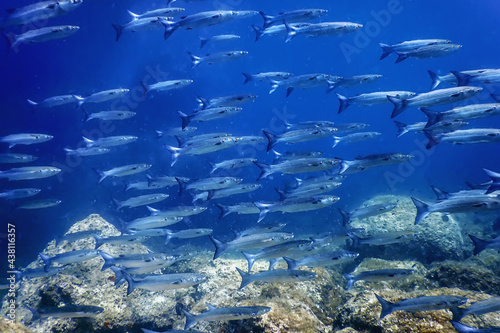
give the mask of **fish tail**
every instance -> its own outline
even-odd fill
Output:
[[[252,27],[254,30],[256,34],[255,40],[256,42],[262,37],[264,29],[254,25],[252,25]]]
[[[428,72],[432,81],[430,90],[433,90],[437,88],[441,83],[442,82],[441,77],[437,75],[437,74],[430,70],[428,70]]]
[[[150,89],[149,85],[148,85],[143,81],[140,82],[140,83],[143,89],[143,97],[145,97],[148,93]]]
[[[256,256],[257,255],[242,251],[242,253],[245,257],[248,263],[248,272],[249,274],[251,270],[256,259]]]
[[[9,47],[9,49],[12,49],[17,46],[18,42],[17,36],[18,38],[18,36],[13,33],[4,33],[4,35]]]
[[[212,165],[211,163],[212,168],[210,172],[210,174],[213,174],[218,168],[215,164],[214,162]]]
[[[205,200],[211,200],[215,194],[216,193],[215,190],[208,190],[207,199]]]
[[[190,68],[194,68],[200,64],[201,60],[201,58],[197,56],[196,56],[190,52],[188,50],[188,53],[190,57],[192,62],[192,67]]]
[[[351,162],[345,160],[341,160],[340,165],[339,175],[340,175],[346,172],[347,169],[351,166]]]
[[[27,101],[30,105],[32,107],[32,111],[36,111],[38,108],[38,104],[40,103],[37,103],[29,99],[27,99]]]
[[[137,20],[138,19],[140,15],[136,14],[129,10],[127,10],[128,14],[131,16],[133,21]]]
[[[268,15],[266,15],[263,11],[259,11],[259,13],[262,17],[264,21],[263,25],[263,29],[265,29],[272,25],[272,21],[274,18],[274,16]]]
[[[158,139],[164,136],[164,132],[159,130],[157,130],[155,131],[157,136],[155,137]]]
[[[253,280],[251,274],[244,272],[240,269],[236,267],[236,269],[240,275],[242,279],[239,289],[242,289],[249,284],[253,282]]]
[[[265,135],[268,140],[267,151],[269,151],[277,144],[278,136],[267,131],[263,130],[263,134]]]
[[[103,251],[100,251],[100,253],[105,262],[102,267],[101,270],[102,271],[107,270],[105,269],[109,268],[114,265],[115,259],[116,258]]]
[[[429,140],[428,145],[427,143],[426,149],[430,149],[441,142],[441,136],[437,135],[434,133],[428,130],[423,130],[424,133]]]
[[[409,131],[406,124],[398,121],[394,121],[395,126],[396,124],[397,130],[397,138],[403,135]]]
[[[278,88],[279,84],[279,82],[275,80],[270,80],[271,84],[271,88],[269,92],[269,94],[271,94]]]
[[[258,181],[268,176],[273,173],[272,168],[270,165],[263,163],[255,161],[253,163],[261,169],[261,172],[257,180]]]
[[[456,307],[452,307],[454,308],[450,308],[451,313],[452,311],[453,318],[452,316],[452,321],[456,321],[457,322],[459,321],[463,318],[464,314],[464,309],[463,309]]]
[[[31,322],[32,321],[40,319],[40,315],[38,311],[29,307],[25,305],[25,306],[32,314]]]
[[[337,93],[336,94],[339,100],[340,104],[338,112],[338,114],[342,113],[349,105],[350,107],[350,102],[349,98],[346,97]]]
[[[111,266],[110,268],[113,272],[115,275],[115,287],[119,287],[124,281],[125,279],[123,275],[123,271],[122,268],[115,266]]]
[[[75,154],[74,150],[65,147],[65,148],[62,149],[65,151],[66,155],[75,155]]]
[[[176,180],[179,186],[179,191],[178,195],[181,196],[184,191],[186,190],[186,183],[184,181],[177,177],[175,177]]]
[[[394,62],[397,63],[401,62],[409,57],[408,53],[399,53],[395,52],[398,54],[398,57],[396,61]]]
[[[341,138],[336,136],[333,136],[334,141],[333,142],[332,148],[336,147],[338,144],[339,143],[341,142]]]
[[[82,106],[85,100],[86,99],[82,97],[77,95],[73,95],[73,97],[77,103],[76,110],[79,110]]]
[[[179,116],[181,117],[182,123],[182,127],[183,131],[190,123],[192,118],[192,115],[188,115],[180,111],[178,111]]]
[[[351,240],[350,250],[355,250],[359,248],[360,244],[360,237],[357,236],[351,232],[346,233]]]
[[[393,103],[394,107],[393,111],[391,115],[391,119],[395,117],[404,111],[407,106],[407,101],[393,96],[389,96],[389,94],[387,97],[390,102]]]
[[[83,113],[83,117],[82,121],[86,122],[92,119],[93,119],[86,110],[82,108]]]
[[[264,219],[267,214],[268,212],[269,214],[271,204],[267,204],[258,202],[254,202],[254,205],[260,210],[259,217],[257,223],[258,223]]]
[[[412,200],[416,207],[417,211],[417,213],[414,224],[416,225],[430,214],[429,209],[429,205],[428,205],[421,201],[413,197],[411,197]]]
[[[165,230],[165,240],[164,245],[167,245],[173,237],[172,236],[173,233],[171,231],[167,230]]]
[[[216,204],[216,205],[220,210],[221,211],[219,215],[219,220],[226,216],[230,214],[231,212],[227,207],[220,204]]]
[[[287,269],[292,270],[293,270],[297,268],[297,264],[296,260],[293,259],[285,256],[283,258],[287,264]]]
[[[500,103],[500,95],[492,94],[489,95],[497,102]]]
[[[202,48],[208,43],[208,39],[207,38],[199,37],[200,41],[200,48]]]
[[[490,170],[486,169],[483,169],[490,178],[491,178],[492,182],[492,183],[485,193],[485,194],[489,194],[494,192],[500,190],[500,173],[494,172]]]
[[[349,291],[352,287],[356,280],[355,279],[355,275],[349,274],[343,274],[347,281],[346,291]]]
[[[245,77],[244,85],[245,84],[249,82],[253,80],[251,79],[253,79],[251,74],[247,73],[243,73],[245,72],[242,73]]]
[[[116,199],[112,198],[112,202],[113,202],[117,211],[124,207],[121,203],[121,202]]]
[[[123,276],[127,282],[128,284],[127,291],[127,295],[131,295],[130,294],[135,288],[134,281],[128,273],[124,271],[122,271]]]
[[[159,214],[159,210],[149,206],[146,206],[148,210],[149,211],[151,216],[157,216]]]
[[[51,262],[50,259],[51,259],[50,256],[47,255],[43,253],[39,253],[40,258],[41,258],[45,265],[45,266],[49,266]]]
[[[382,307],[382,310],[380,315],[380,319],[381,319],[393,311],[393,303],[389,302],[385,300],[381,297],[376,294],[375,295],[377,299],[380,303]]]
[[[117,42],[120,38],[123,32],[123,26],[122,26],[118,24],[112,23],[112,27],[113,27],[116,33],[116,39],[115,39]]]
[[[174,147],[166,145],[165,144],[165,148],[172,154],[172,159],[171,166],[172,166],[176,163],[180,156],[180,152],[181,148]]]
[[[457,86],[465,86],[469,84],[470,82],[471,76],[467,74],[462,73],[457,71],[449,71],[456,77],[457,81]]]
[[[228,244],[222,241],[221,241],[210,235],[209,236],[210,240],[212,241],[215,247],[215,251],[213,259],[214,260],[216,259],[226,251],[228,247]]]
[[[381,47],[383,52],[380,58],[380,60],[382,60],[388,56],[393,52],[393,50],[392,46],[389,45],[384,43],[379,43],[380,47]]]
[[[95,168],[91,168],[98,174],[99,177],[98,184],[102,182],[107,176],[104,172]]]
[[[425,108],[418,108],[428,117],[428,121],[425,127],[426,128],[428,128],[441,121],[443,117],[441,112],[432,111],[432,110]]]
[[[344,227],[348,225],[350,221],[350,214],[347,212],[339,208],[338,209],[338,210],[342,217],[342,224]]]
[[[186,330],[193,326],[197,321],[197,319],[195,315],[193,315],[183,308],[181,308],[182,311],[186,317],[186,323],[184,329]]]
[[[294,88],[295,87],[288,87],[286,91],[286,97],[287,97],[293,92]]]
[[[474,250],[474,255],[476,255],[485,250],[488,244],[488,242],[479,238],[476,237],[470,234],[468,234],[468,235],[473,242],[475,247]]]
[[[202,110],[207,109],[209,102],[208,100],[199,96],[197,98],[199,106],[201,109]]]
[[[284,20],[283,19],[283,24],[285,25],[287,32],[287,36],[285,40],[285,42],[289,42],[292,38],[296,36],[297,32],[297,29],[291,26]]]
[[[280,198],[279,200],[282,201],[286,198],[286,194],[285,191],[282,190],[278,188],[275,188],[275,190],[278,194]]]
[[[168,39],[178,27],[178,25],[174,23],[172,23],[164,19],[160,19],[160,23],[164,26],[165,29],[164,34],[164,40]]]

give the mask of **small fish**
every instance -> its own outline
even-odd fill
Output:
[[[363,207],[347,212],[341,209],[338,209],[343,218],[343,225],[345,226],[350,223],[352,219],[363,219],[369,217],[374,216],[388,212],[396,208],[398,204],[394,204],[379,204],[371,205]]]
[[[85,147],[74,149],[67,148],[63,148],[66,153],[66,155],[85,156],[93,156],[105,154],[111,151],[109,148],[102,147],[98,146],[94,147],[90,146],[92,147]]]
[[[394,311],[406,311],[411,312],[428,311],[454,308],[463,305],[467,302],[467,298],[456,296],[441,295],[439,296],[423,296],[415,298],[407,299],[402,300],[396,303],[392,303],[385,300],[376,294],[375,294],[382,307],[380,318],[381,319],[387,315]]]
[[[66,0],[54,1],[51,0],[47,1],[41,1],[19,8],[6,10],[9,14],[1,23],[2,27],[17,25],[30,25],[36,22],[45,21],[51,18],[57,17],[74,10],[83,3],[83,0]]]
[[[234,195],[252,192],[258,190],[262,186],[259,184],[238,184],[228,188],[216,190],[212,190],[196,194],[193,198],[193,202],[200,200],[208,200],[219,199]]]
[[[10,180],[21,180],[38,179],[50,177],[55,175],[62,171],[61,169],[49,166],[38,166],[36,167],[26,167],[14,168],[4,171],[0,171],[0,178],[7,178]]]
[[[262,232],[264,233],[246,234],[239,234],[236,238],[229,242],[224,242],[212,236],[209,236],[210,240],[214,243],[215,247],[215,251],[213,260],[217,259],[220,256],[227,251],[236,250],[241,250],[257,248],[284,243],[293,238],[294,236],[293,234],[284,232]]]
[[[238,204],[229,206],[227,205],[216,204],[216,205],[220,210],[221,211],[219,217],[219,219],[221,219],[232,213],[243,214],[243,215],[248,214],[259,214],[260,212],[259,208],[256,207],[253,202],[247,202],[245,203],[243,202]]]
[[[283,23],[284,19],[288,22],[298,22],[315,19],[320,17],[328,13],[328,10],[322,9],[301,9],[297,10],[291,11],[281,13],[275,16],[267,15],[263,12],[259,12],[264,20],[263,28],[265,29],[276,23]]]
[[[267,36],[286,35],[287,31],[287,27],[283,24],[279,24],[281,25],[274,25],[266,28],[262,28],[258,26],[254,25],[252,25],[252,27],[256,34],[255,41],[257,41],[263,36]],[[289,23],[289,25],[295,28],[300,28],[305,27],[311,25],[311,23]]]
[[[327,74],[317,73],[307,74],[289,77],[288,79],[284,79],[277,81],[270,80],[271,84],[271,89],[268,94],[272,94],[278,87],[284,87],[287,89],[286,94],[286,98],[290,95],[295,88],[303,88],[303,89],[320,86],[331,86],[333,80],[334,83],[335,78]]]
[[[0,153],[0,162],[1,164],[22,163],[27,163],[32,162],[38,159],[38,157],[36,156],[31,155],[27,154],[9,153]]]
[[[183,182],[181,179],[177,179],[179,184],[179,195],[181,195],[184,191],[188,190],[195,191],[201,191],[216,190],[231,187],[235,185],[240,183],[243,179],[234,177],[213,177],[209,178],[201,179],[187,183]]]
[[[96,234],[92,235],[95,240],[95,249],[97,249],[104,244],[122,245],[138,243],[141,243],[148,239],[146,237],[134,235],[128,235],[112,236],[105,238],[102,237]]]
[[[216,321],[239,320],[251,318],[263,315],[272,309],[269,307],[259,306],[241,307],[237,307],[217,308],[207,303],[209,310],[202,313],[198,315],[194,315],[183,309],[182,310],[186,317],[185,331],[200,321]]]
[[[224,107],[237,106],[251,102],[253,102],[258,96],[256,95],[243,94],[239,95],[232,95],[214,98],[210,99],[206,99],[198,96],[197,101],[201,110],[217,107]]]
[[[386,153],[382,154],[378,154],[370,155],[362,157],[361,156],[352,161],[342,160],[340,164],[340,169],[339,174],[348,174],[363,171],[375,167],[397,164],[402,163],[408,161],[415,157],[412,155],[408,155],[397,153]]]
[[[142,267],[150,265],[153,261],[158,264],[162,264],[167,261],[174,262],[179,258],[175,256],[170,256],[163,253],[156,253],[134,254],[126,254],[114,257],[103,251],[100,251],[100,253],[105,262],[100,270],[103,271],[110,267],[115,265],[119,265],[125,268],[129,268]]]
[[[297,159],[310,158],[319,157],[323,155],[323,152],[319,151],[287,151],[280,153],[273,149],[274,150],[271,150],[275,156],[275,161],[279,160],[280,159],[290,160]]]
[[[172,155],[172,159],[171,166],[173,166],[178,160],[180,156],[187,155],[198,155],[205,154],[229,148],[235,146],[240,139],[239,137],[227,137],[219,138],[212,140],[207,140],[196,145],[179,148],[171,146],[164,146]]]
[[[144,230],[156,228],[160,228],[178,223],[183,219],[183,217],[177,216],[171,216],[153,215],[148,217],[138,218],[127,224],[127,230],[134,231],[140,230]]]
[[[104,308],[88,305],[66,305],[68,306],[54,307],[44,307],[37,310],[27,307],[32,313],[32,321],[37,319],[50,317],[57,318],[78,318],[93,317],[103,312]]]
[[[29,99],[27,99],[28,103],[35,109],[42,108],[52,108],[58,106],[65,105],[70,103],[74,103],[77,101],[76,100],[73,95],[63,95],[59,96],[54,96],[37,103]]]
[[[496,84],[500,83],[500,70],[486,70],[482,72],[478,73],[474,73],[473,75],[462,72],[456,71],[450,71],[457,79],[457,86],[464,86],[468,85],[472,82],[480,82],[484,84]]]
[[[389,55],[394,52],[408,52],[413,51],[420,48],[434,45],[445,44],[450,44],[451,42],[450,40],[440,39],[424,39],[420,40],[415,40],[407,41],[392,45],[390,45],[383,43],[379,43],[379,44],[383,51],[383,53],[379,60],[381,60],[385,58]]]
[[[209,121],[213,120],[227,117],[232,116],[240,112],[241,112],[242,108],[236,107],[218,107],[216,108],[212,108],[198,111],[193,114],[188,115],[180,111],[178,113],[182,120],[182,128],[186,128],[192,121],[203,122]]]
[[[253,158],[238,158],[236,159],[226,160],[221,162],[212,164],[212,169],[210,172],[210,174],[214,173],[216,170],[221,169],[234,169],[251,165],[257,160]]]
[[[197,56],[188,51],[188,53],[191,59],[192,63],[192,68],[196,67],[202,63],[206,63],[210,65],[217,63],[232,61],[240,58],[248,54],[248,51],[234,50],[236,51],[228,51],[218,52],[211,54],[207,54],[204,56]]]
[[[363,245],[369,245],[377,246],[384,245],[397,244],[411,241],[417,233],[412,231],[397,231],[393,232],[388,232],[363,238],[357,236],[352,232],[348,232],[347,234],[352,241],[351,249],[355,249]]]
[[[258,73],[254,74],[244,73],[243,74],[245,78],[244,84],[245,84],[251,81],[263,81],[272,80],[277,81],[290,78],[293,74],[286,72],[264,72],[262,73]]]
[[[128,207],[130,208],[148,205],[162,201],[168,198],[169,196],[168,194],[154,193],[156,194],[140,195],[142,196],[133,197],[123,201],[114,200],[117,206],[117,210],[119,210],[123,208],[124,207]]]
[[[414,273],[414,270],[408,269],[380,269],[382,270],[364,271],[356,275],[348,274],[344,274],[344,276],[347,280],[347,286],[346,290],[349,291],[352,287],[356,281],[364,280],[373,282],[380,281],[384,281],[404,278]]]
[[[418,48],[417,49],[404,52],[395,52],[399,55],[395,63],[398,63],[410,57],[419,58],[419,59],[426,58],[430,58],[443,56],[457,51],[463,46],[456,44],[439,44],[435,45],[431,45]]]
[[[17,206],[18,209],[26,209],[30,210],[35,209],[40,209],[52,207],[60,204],[63,201],[56,199],[42,199],[40,200],[34,200],[26,202]]]
[[[35,188],[22,188],[18,189],[6,190],[2,192],[0,192],[0,198],[11,199],[25,198],[33,196],[41,192],[41,189]]]
[[[35,278],[52,276],[57,274],[66,269],[66,266],[55,267],[49,266],[43,266],[45,267],[35,268],[28,268],[21,270],[23,271],[16,270],[12,272],[15,274],[17,280],[21,280],[23,278],[30,279]]]
[[[135,20],[147,17],[165,17],[171,15],[179,14],[184,12],[185,10],[184,8],[174,7],[169,7],[165,8],[160,8],[145,12],[141,14],[137,14],[129,10],[127,10],[128,13],[134,21]]]
[[[137,114],[136,113],[131,111],[103,111],[99,112],[95,112],[88,114],[86,111],[85,114],[84,121],[89,121],[94,119],[110,121],[111,120],[123,120],[128,119],[133,117]]]
[[[193,83],[195,81],[188,79],[180,79],[176,80],[162,81],[149,85],[144,82],[145,81],[140,81],[143,88],[144,96],[145,96],[152,91],[167,91],[182,88],[187,86]]]
[[[453,108],[453,109],[446,111],[439,112],[430,110],[425,108],[419,108],[428,117],[428,121],[426,125],[426,129],[434,125],[439,122],[446,121],[460,120],[464,121],[465,120],[478,119],[482,118],[495,116],[500,114],[500,103],[490,103],[486,104],[476,104]]]
[[[450,309],[453,315],[453,319],[451,320],[458,322],[464,317],[472,314],[477,316],[488,313],[500,311],[500,295],[495,297],[491,297],[487,299],[475,302],[471,304],[466,308],[462,308],[456,307]]]
[[[99,256],[99,250],[91,250],[87,249],[85,250],[78,250],[61,253],[51,257],[43,253],[39,253],[40,258],[41,258],[46,266],[51,266],[56,263],[63,265],[77,263],[85,261],[90,260]]]
[[[96,140],[92,140],[85,137],[83,137],[84,142],[86,143],[87,147],[111,147],[128,144],[137,140],[139,138],[135,136],[111,136],[109,137],[103,137],[99,138]]]
[[[405,100],[412,97],[415,97],[417,94],[413,92],[405,91],[382,91],[380,92],[366,93],[362,94],[352,97],[346,97],[340,94],[336,93],[340,103],[338,114],[342,113],[349,105],[355,104],[364,106],[368,106],[391,103],[387,98],[387,96],[393,96],[402,100]]]
[[[343,77],[335,81],[335,83],[330,86],[329,89],[332,90],[338,87],[347,88],[353,87],[354,86],[361,85],[373,82],[381,78],[383,76],[379,74],[365,74],[363,75],[358,75],[350,77],[344,78],[346,77]]]
[[[453,131],[465,126],[470,123],[460,120],[452,120],[450,121],[441,121],[429,127],[428,129],[433,131],[440,132],[444,132]],[[419,122],[412,124],[408,125],[398,121],[394,121],[398,131],[397,138],[409,132],[419,132],[423,133],[427,122]]]
[[[332,147],[333,148],[337,146],[340,143],[346,142],[347,143],[358,142],[372,139],[380,137],[383,134],[379,132],[358,132],[356,133],[348,134],[348,135],[341,137],[334,136],[334,143]]]
[[[110,177],[121,177],[138,173],[143,172],[151,168],[152,164],[134,164],[128,165],[113,168],[109,170],[103,171],[95,169],[96,172],[100,177],[97,183],[101,183],[105,178]]]
[[[362,28],[364,26],[358,23],[346,22],[326,22],[314,24],[299,28],[294,27],[290,25],[285,21],[284,23],[287,30],[287,37],[285,42],[289,42],[291,39],[297,35],[305,35],[308,37],[331,36],[336,36],[354,32]]]
[[[54,137],[51,135],[44,134],[28,133],[23,133],[19,134],[13,134],[2,137],[0,137],[0,142],[8,143],[10,149],[16,145],[28,145],[40,143],[52,140]]]
[[[457,76],[452,73],[449,73],[445,75],[439,75],[429,70],[428,71],[432,81],[431,87],[430,91],[436,89],[439,85],[443,84],[447,84],[457,86],[458,84]],[[469,70],[456,72],[458,73],[473,77],[485,73],[492,71],[498,71],[494,69],[479,69],[477,70]]]
[[[304,142],[327,137],[332,136],[337,132],[337,128],[333,127],[322,127],[318,128],[313,128],[293,130],[277,135],[264,130],[262,131],[268,140],[267,151],[270,151],[273,147],[282,142],[288,144],[293,144],[301,142]]]
[[[491,240],[486,240],[480,239],[470,234],[468,234],[468,235],[473,242],[475,247],[474,250],[474,255],[476,255],[483,251],[483,250],[491,248],[492,249],[500,250],[500,236],[497,237]]]
[[[210,37],[206,38],[202,37],[199,37],[200,41],[200,48],[202,48],[208,43],[215,43],[231,41],[236,40],[241,38],[241,36],[232,34],[220,34],[222,35],[217,35]]]
[[[195,228],[191,229],[188,229],[184,230],[176,231],[165,230],[165,244],[166,244],[173,238],[187,239],[201,237],[211,235],[213,231],[213,229],[205,228]]]
[[[65,235],[61,236],[56,236],[55,241],[55,245],[58,246],[62,241],[72,242],[87,238],[89,238],[93,237],[93,234],[99,234],[101,230],[91,229],[89,230],[82,231],[71,233],[66,233]]]
[[[242,279],[239,289],[242,289],[246,286],[254,282],[259,281],[269,283],[286,283],[290,282],[292,283],[311,280],[318,276],[317,274],[312,272],[302,270],[284,269],[279,269],[264,271],[254,274],[250,274],[244,272],[238,268],[236,268]]]
[[[102,91],[92,94],[86,97],[76,96],[78,95],[73,95],[76,100],[78,104],[78,108],[81,108],[82,105],[86,103],[92,103],[92,104],[105,102],[123,97],[125,95],[129,93],[129,89],[118,88],[119,89],[114,89]]]
[[[448,142],[457,145],[487,143],[500,142],[500,129],[494,128],[474,128],[476,129],[456,130],[451,132],[443,133],[436,133],[429,131],[424,131],[424,133],[427,137],[430,140],[425,148],[429,149],[442,142]]]
[[[336,181],[332,181],[328,182],[324,181],[326,182],[315,183],[311,185],[306,185],[300,186],[294,189],[290,189],[286,191],[284,191],[274,188],[280,196],[280,200],[284,200],[288,198],[309,197],[326,193],[330,192],[336,189],[342,185],[342,183]]]
[[[258,180],[265,178],[274,173],[291,174],[322,171],[330,169],[339,164],[339,160],[330,158],[303,158],[305,159],[287,160],[278,164],[272,165],[268,165],[264,163],[258,162],[253,163],[261,169],[261,173],[257,179]]]
[[[150,30],[163,27],[163,24],[159,21],[162,19],[169,21],[174,18],[168,17],[162,17],[161,19],[157,16],[158,17],[146,17],[138,18],[140,17],[135,17],[129,22],[125,24],[121,25],[113,23],[112,22],[112,26],[116,33],[116,41],[118,41],[123,33],[123,31],[129,31],[134,32],[146,30]]]
[[[352,261],[359,256],[359,253],[346,251],[331,251],[329,252],[322,252],[304,257],[300,259],[296,260],[286,257],[283,258],[286,262],[288,266],[288,269],[295,269],[301,266],[306,266],[310,268],[317,267],[326,267],[346,263]]]
[[[371,125],[364,123],[346,123],[340,124],[336,123],[334,127],[338,129],[337,130],[336,134],[342,134],[360,131],[369,127]]]
[[[6,34],[8,43],[9,43],[11,49],[16,47],[22,43],[38,43],[58,39],[62,39],[68,37],[76,32],[81,28],[77,26],[65,25],[63,26],[53,26],[30,30],[21,34],[17,35],[10,33]]]
[[[162,274],[150,275],[138,280],[136,280],[130,276],[127,272],[122,272],[125,278],[128,283],[127,294],[128,295],[138,288],[150,291],[171,290],[191,287],[206,281],[206,277],[199,274],[190,273],[168,274]]]
[[[161,211],[148,206],[149,211],[150,211],[152,216],[160,216],[181,217],[185,217],[199,214],[207,210],[207,207],[193,206],[181,206],[167,210],[161,210]]]
[[[487,195],[500,190],[500,173],[495,172],[487,169],[483,169],[486,173],[491,179],[491,183],[485,193]]]

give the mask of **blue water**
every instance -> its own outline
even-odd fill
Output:
[[[104,170],[131,163],[152,163],[148,174],[185,176],[193,179],[207,177],[212,163],[239,156],[254,157],[263,162],[272,163],[272,156],[262,147],[243,146],[196,157],[183,156],[175,166],[170,168],[171,157],[162,144],[176,144],[172,138],[156,139],[155,130],[167,130],[181,125],[177,110],[190,113],[196,108],[196,96],[213,97],[249,92],[259,96],[254,103],[244,105],[241,113],[233,117],[197,125],[198,133],[229,132],[235,135],[262,135],[261,130],[266,128],[276,133],[285,130],[278,118],[287,113],[287,121],[328,120],[338,123],[363,122],[371,124],[370,130],[383,133],[382,137],[373,141],[341,145],[332,150],[330,138],[288,147],[278,144],[277,151],[311,149],[323,151],[326,156],[351,159],[359,155],[389,152],[413,153],[421,157],[396,184],[388,184],[387,173],[402,175],[397,167],[378,168],[349,176],[335,193],[342,198],[338,204],[319,211],[289,215],[270,214],[266,222],[288,221],[290,230],[313,232],[338,225],[337,207],[350,210],[375,195],[390,194],[411,195],[431,200],[430,184],[451,191],[465,189],[464,181],[479,182],[488,181],[481,168],[500,171],[499,144],[460,146],[441,144],[429,155],[422,147],[428,141],[421,135],[410,133],[396,139],[396,128],[390,118],[392,104],[370,107],[352,106],[340,115],[336,114],[339,103],[334,93],[326,94],[325,88],[297,89],[286,99],[283,88],[269,95],[269,84],[262,82],[243,84],[242,72],[287,71],[295,74],[322,73],[344,76],[373,73],[382,74],[384,78],[368,85],[336,90],[346,96],[381,90],[428,91],[431,83],[427,69],[443,74],[449,71],[498,67],[499,6],[496,1],[369,1],[209,1],[184,3],[179,0],[175,5],[186,7],[186,14],[215,9],[262,10],[267,13],[304,8],[325,8],[330,11],[320,21],[349,21],[365,24],[360,32],[343,36],[310,39],[299,36],[285,44],[283,36],[267,36],[256,42],[251,25],[262,25],[262,19],[259,15],[215,26],[188,31],[180,29],[164,42],[162,29],[135,33],[125,32],[117,43],[111,23],[123,24],[130,21],[126,9],[139,13],[164,6],[165,1],[104,1],[86,0],[76,11],[49,21],[49,25],[73,24],[81,27],[80,31],[65,39],[30,45],[22,44],[16,52],[0,45],[1,101],[0,136],[21,132],[46,133],[55,137],[52,141],[36,145],[14,147],[10,152],[29,153],[39,157],[33,165],[54,165],[64,170],[60,175],[42,180],[11,182],[0,179],[0,188],[37,187],[44,190],[36,198],[57,198],[64,201],[60,206],[32,211],[13,210],[8,202],[0,201],[3,235],[7,221],[16,225],[17,265],[22,266],[32,261],[54,235],[63,235],[74,222],[96,212],[119,227],[119,217],[127,221],[148,214],[145,207],[116,211],[111,198],[122,200],[141,192],[124,191],[122,178],[107,179],[98,185],[94,168]],[[73,94],[85,96],[95,92],[115,88],[129,88],[133,92],[118,104],[138,113],[133,119],[112,122],[110,127],[100,128],[98,121],[82,122],[83,114],[70,105],[33,112],[26,99],[39,101],[54,95]],[[395,65],[395,54],[381,61],[379,42],[392,44],[418,38],[445,38],[464,47],[449,56],[430,59],[409,59]],[[66,158],[63,147],[75,148],[82,144],[82,136],[137,135],[140,140],[129,145],[114,148],[112,153],[75,160]],[[209,202],[209,211],[189,219],[176,227],[213,227],[216,235],[229,235],[228,228],[238,229],[255,224],[256,215],[238,216],[233,214],[219,223],[217,207]],[[250,54],[234,62],[212,65],[203,64],[192,70],[187,50],[199,55],[219,50],[246,50]],[[192,79],[195,83],[181,90],[152,94],[145,100],[140,93],[140,81],[152,77],[160,79]],[[276,174],[262,181],[263,189],[251,194],[223,199],[224,203],[279,199],[272,187],[282,187],[290,178]],[[198,36],[209,36],[224,33],[241,34],[241,40],[225,44],[209,45],[200,51]],[[170,198],[153,206],[162,209],[191,203],[190,196],[177,197],[177,187],[166,190]],[[421,112],[412,107],[396,119],[406,123],[426,120]],[[243,177],[245,182],[254,182],[260,171],[251,165],[236,174],[218,173]],[[469,127],[500,127],[500,117],[473,121]],[[472,102],[492,102],[488,94],[499,90],[490,85]],[[31,1],[8,1],[0,3],[0,10],[23,6]],[[112,103],[84,106],[90,112],[109,109]],[[126,181],[145,180],[145,174],[126,177]],[[357,51],[347,57],[340,45]],[[9,32],[19,33],[21,28],[7,28]],[[0,152],[7,152],[7,146],[1,143]],[[1,165],[3,171],[11,166]],[[435,110],[446,110],[446,105]]]

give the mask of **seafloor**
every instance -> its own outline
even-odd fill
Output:
[[[398,202],[395,210],[378,216],[352,222],[351,227],[364,227],[369,234],[406,230],[417,231],[415,238],[409,242],[376,247],[363,246],[359,249],[360,259],[354,265],[309,269],[319,274],[315,280],[297,283],[253,283],[241,290],[238,289],[241,279],[235,268],[247,269],[247,262],[237,254],[232,257],[225,255],[214,261],[212,251],[199,252],[192,259],[174,264],[166,272],[196,272],[208,277],[207,281],[195,287],[170,291],[153,292],[137,289],[127,296],[125,284],[116,289],[113,282],[115,276],[109,269],[101,272],[103,261],[101,257],[73,265],[56,276],[19,281],[17,292],[17,326],[0,320],[0,332],[72,333],[105,332],[141,332],[141,327],[159,331],[184,328],[185,319],[180,310],[181,305],[196,315],[206,310],[205,302],[219,307],[260,305],[272,307],[271,311],[261,317],[241,321],[221,322],[200,322],[192,328],[204,332],[267,332],[456,332],[450,324],[451,312],[446,310],[410,313],[397,310],[379,321],[381,307],[375,297],[375,293],[390,301],[426,295],[454,295],[468,297],[469,303],[500,294],[500,258],[496,250],[486,250],[476,256],[472,256],[472,243],[465,233],[482,235],[491,231],[490,216],[458,214],[444,218],[438,214],[433,214],[419,225],[414,227],[415,208],[407,197],[378,196],[364,204]],[[100,306],[106,310],[93,318],[62,319],[48,318],[31,321],[31,312],[24,307],[60,306],[71,303]],[[345,289],[346,282],[341,273],[350,272],[355,268],[357,273],[367,270],[386,268],[413,268],[415,273],[407,278],[392,282],[357,282],[348,293]],[[92,215],[70,227],[69,233],[99,228],[104,236],[120,235],[117,229],[97,215]],[[51,255],[73,250],[94,248],[94,239],[86,239],[71,243],[63,242],[56,247],[53,240],[42,252]],[[500,316],[498,312],[477,316],[466,316],[461,323],[476,327],[500,326]],[[117,246],[104,244],[100,249],[114,256],[127,253],[146,253],[149,249],[142,244]],[[268,268],[266,263],[258,260],[252,272]],[[42,267],[41,259],[30,263],[29,268]],[[1,310],[3,318],[8,309],[5,299]]]

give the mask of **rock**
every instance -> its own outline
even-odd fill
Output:
[[[4,319],[0,319],[0,332],[11,333],[30,333],[30,331],[23,325],[22,324],[13,322],[9,320]]]

